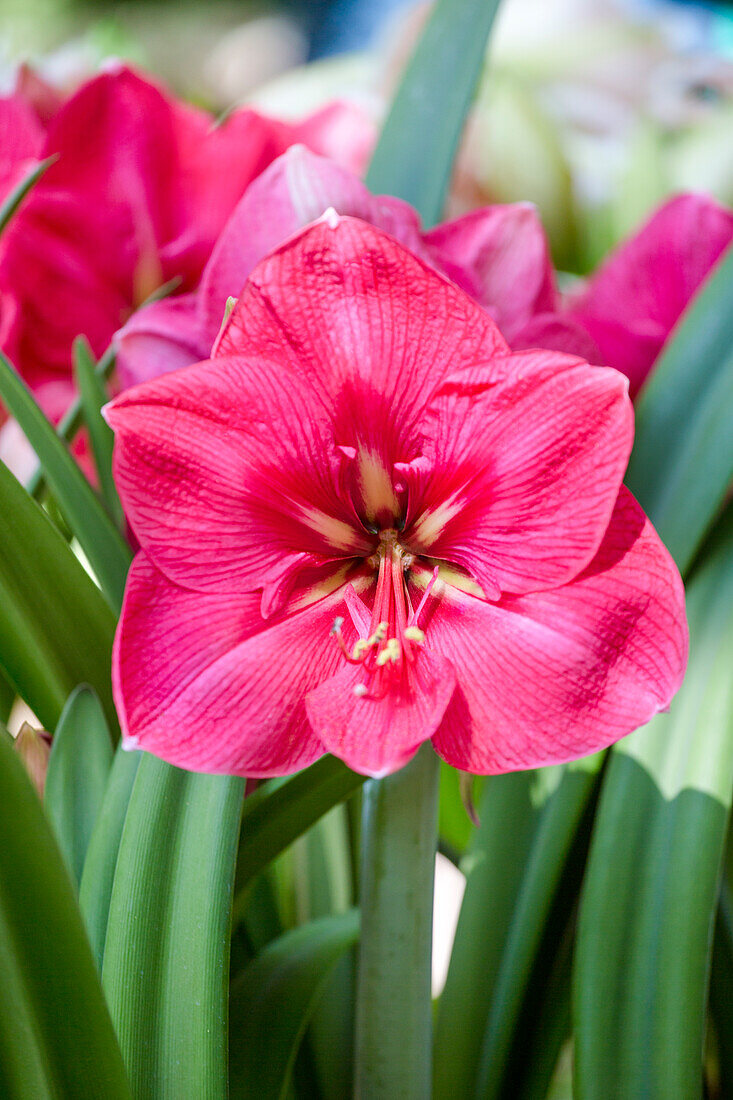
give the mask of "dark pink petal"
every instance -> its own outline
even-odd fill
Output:
[[[202,280],[200,295],[202,315],[214,337],[218,331],[228,295],[239,296],[247,278],[261,260],[299,230],[321,217],[330,206],[340,214],[357,217],[387,231],[413,251],[422,251],[418,219],[413,209],[395,198],[373,196],[356,176],[334,162],[313,153],[303,146],[293,146],[266,169],[251,185],[233,213],[213,251]]]
[[[688,652],[682,581],[664,546],[630,494],[623,488],[608,532],[595,559],[580,577],[564,587],[491,604],[451,589],[431,604],[432,617],[425,617],[426,643],[447,657],[456,669],[458,686],[434,742],[436,750],[453,766],[476,773],[495,773],[559,763],[600,750],[645,723],[669,704],[683,677]]]
[[[47,82],[27,64],[23,63],[18,68],[15,86],[15,94],[27,102],[32,108],[43,127],[47,126],[63,104],[64,97],[59,91]]]
[[[485,207],[455,221],[438,226],[424,236],[435,263],[487,309],[513,347],[516,333],[538,312],[553,312],[557,306],[557,296],[547,240],[535,209],[529,202]]]
[[[264,357],[218,359],[190,367],[124,392],[106,408],[106,416],[116,435],[114,474],[129,520],[143,548],[169,579],[197,590],[226,593],[264,587],[263,611],[269,612],[286,597],[288,585],[303,567],[364,552],[370,546],[348,500],[339,491],[340,456],[336,453],[328,421],[305,375],[287,376]]]
[[[222,324],[226,303],[230,296],[238,297],[249,275],[262,258],[332,206],[341,213],[360,217],[386,230],[416,252],[422,251],[417,215],[410,207],[396,199],[374,197],[357,177],[334,162],[314,154],[300,144],[289,148],[256,178],[237,205],[213,249],[195,296],[186,297],[186,306],[177,314],[175,298],[154,303],[137,312],[117,335],[116,342],[122,353],[123,386],[135,384],[171,369],[208,358]],[[310,125],[302,124],[314,141]]]
[[[307,712],[312,727],[327,749],[354,770],[372,776],[380,776],[393,772],[407,763],[422,742],[433,736],[442,719],[455,687],[456,677],[450,662],[433,652],[425,650],[418,653],[413,666],[392,685],[381,698],[354,694],[364,683],[364,675],[359,666],[344,665],[336,675],[326,680],[307,696]]]
[[[514,333],[511,344],[514,351],[542,348],[577,356],[592,364],[601,364],[600,353],[591,336],[583,326],[569,317],[558,313],[538,313]]]
[[[630,378],[632,395],[638,391],[676,322],[715,263],[733,239],[733,213],[706,196],[690,194],[674,198],[661,207],[639,231],[616,250],[590,280],[586,290],[570,309],[570,316],[585,327],[599,349],[602,362],[624,372]]]
[[[523,593],[568,582],[588,564],[598,549],[613,510],[633,442],[633,415],[625,378],[617,372],[591,366],[558,354],[527,352],[513,356],[513,380],[487,389],[483,394],[448,383],[431,405],[423,452],[433,467],[417,508],[411,507],[405,534],[411,550],[463,566],[478,582],[491,600],[502,592]]]
[[[114,649],[113,676],[115,696],[126,745],[150,751],[175,765],[201,771],[257,776],[288,774],[311,763],[326,751],[306,719],[305,694],[335,672],[343,658],[329,633],[333,620],[343,606],[342,588],[299,611],[270,624],[262,621],[257,594],[205,594],[191,592],[168,581],[143,554],[138,554],[131,569]]]
[[[329,104],[299,122],[291,124],[288,145],[302,144],[317,153],[329,158],[357,175],[362,175],[366,168],[376,140],[377,129],[369,116],[359,105],[343,100],[339,100]]]
[[[12,190],[32,169],[40,156],[43,145],[44,131],[31,105],[19,94],[7,97],[0,97],[0,201],[4,200]]]
[[[116,364],[119,381],[123,389],[157,377],[172,370],[201,361],[209,357],[216,333],[212,337],[201,321],[197,295],[183,294],[176,297],[163,299],[135,312],[114,339],[117,351]]]
[[[473,368],[508,350],[496,326],[474,301],[388,236],[362,221],[330,214],[279,248],[256,268],[229,320],[217,354],[262,354],[294,375],[306,374],[335,424],[336,442],[354,450],[364,477],[390,478],[392,463],[414,457],[403,452],[414,443],[415,427],[434,390],[448,373]]]

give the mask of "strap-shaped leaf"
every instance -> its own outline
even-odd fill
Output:
[[[0,206],[0,234],[2,233],[25,197],[34,185],[57,158],[56,154],[36,164],[6,197]]]
[[[619,1096],[699,1096],[707,983],[721,863],[733,783],[733,508],[688,590],[690,662],[686,680],[667,713],[618,744],[613,750],[602,793],[582,897],[576,954],[574,1008],[577,1091],[588,1100]]]
[[[82,405],[83,418],[88,430],[101,490],[109,513],[119,528],[122,524],[124,516],[122,507],[112,475],[112,460],[114,440],[113,433],[102,417],[101,409],[109,399],[102,374],[97,369],[88,343],[82,336],[74,342],[74,371]]]
[[[598,755],[566,766],[487,778],[479,810],[480,826],[462,864],[468,877],[446,983],[440,1002],[435,1041],[435,1100],[461,1095],[494,1096],[499,1090],[530,975],[576,832],[596,784],[602,757]]]
[[[225,1099],[227,1094],[227,997],[232,886],[244,782],[238,778],[191,774],[143,753],[135,779],[118,853],[104,949],[103,983],[136,1100]]]
[[[733,478],[733,437],[731,431],[731,409],[733,405],[733,310],[730,305],[733,282],[733,247],[724,256],[693,301],[656,366],[637,404],[635,442],[626,480],[655,525],[683,574],[687,571],[726,494]]]
[[[551,910],[560,891],[563,922],[567,921],[574,906],[579,884],[578,875],[572,893],[561,880],[582,819],[596,790],[604,754],[599,753],[572,763],[559,771],[557,787],[547,799],[537,825],[522,873],[522,878],[493,991],[492,1003],[484,1035],[476,1096],[492,1100],[507,1090],[504,1079],[523,1008],[523,998],[529,986],[533,968],[538,959]],[[552,769],[543,773],[543,780],[551,779]]]
[[[42,509],[34,502],[2,463],[0,463],[0,665],[19,694],[24,698],[47,730],[54,730],[68,696],[80,682],[92,685],[101,699],[110,728],[116,733],[118,729],[111,691],[110,668],[115,619],[108,604]]]
[[[357,942],[359,927],[358,911],[352,911],[319,919],[287,933],[267,947],[242,973],[232,985],[231,996],[230,1062],[232,1100],[279,1100],[286,1096],[293,1064],[298,1048],[327,979],[346,950]]]
[[[257,874],[330,809],[345,799],[364,783],[365,777],[354,773],[334,757],[326,756],[307,769],[286,780],[271,781],[258,789],[245,800],[237,862],[234,911],[235,924],[245,905],[247,888]]]
[[[711,975],[710,1004],[714,1024],[720,1081],[720,1096],[726,1097],[733,1094],[733,892],[731,888],[732,854],[729,842],[716,922]]]
[[[499,0],[437,0],[394,99],[367,174],[367,183],[372,191],[393,194],[415,206],[427,226],[440,220],[461,131],[484,64],[486,45]]]
[[[74,460],[65,444],[41,411],[27,387],[7,359],[0,352],[0,398],[17,421],[37,455],[44,470],[47,482],[65,518],[85,553],[111,606],[119,611],[127,572],[131,559],[131,551]]]
[[[0,668],[0,723],[7,722],[16,695],[15,690]]]
[[[78,433],[83,423],[83,412],[81,399],[78,395],[72,402],[66,412],[57,425],[56,431],[60,438],[68,443],[72,442]],[[95,368],[95,373],[102,385],[109,378],[114,368],[116,356],[114,346],[110,346],[99,361]],[[27,483],[27,490],[34,499],[40,499],[46,487],[46,481],[42,467],[38,467]]]
[[[96,819],[103,801],[112,762],[112,743],[102,707],[94,690],[82,684],[69,696],[54,734],[44,789],[44,804],[72,877],[76,884],[80,882],[86,854]]]
[[[2,977],[0,1001],[0,1095],[6,1100],[56,1100],[61,1097],[87,1097],[91,1100],[132,1100],[124,1067],[67,872],[36,795],[19,760],[5,737],[0,737],[0,973]]]
[[[101,973],[102,967],[110,902],[120,842],[128,806],[141,755],[139,751],[127,751],[119,744],[116,752],[104,796],[88,846],[80,885],[79,900],[93,952]]]

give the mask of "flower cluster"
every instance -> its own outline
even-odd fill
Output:
[[[187,768],[264,776],[291,772],[330,750],[355,769],[376,776],[401,767],[427,738],[448,763],[475,772],[498,772],[561,761],[604,747],[666,706],[685,669],[686,637],[681,583],[672,562],[637,504],[621,484],[633,437],[631,405],[622,375],[555,351],[512,352],[485,310],[433,268],[366,222],[330,213],[274,251],[252,273],[211,359],[123,392],[106,410],[116,439],[116,481],[142,550],[133,564],[115,650],[115,690],[126,740]]]
[[[58,420],[72,398],[71,347],[82,333],[98,355],[114,341],[117,396],[106,411],[116,435],[115,474],[127,517],[141,547],[130,575],[114,656],[115,694],[126,740],[187,768],[261,776],[287,773],[330,751],[366,775],[400,768],[426,739],[451,765],[476,772],[498,772],[562,761],[601,748],[645,722],[668,703],[684,672],[687,645],[681,579],[648,521],[622,484],[633,438],[632,402],[696,288],[733,239],[733,214],[710,200],[688,194],[672,200],[571,295],[559,291],[543,227],[529,203],[487,206],[425,232],[414,209],[393,197],[372,195],[359,177],[374,134],[357,110],[337,103],[296,125],[235,109],[219,124],[127,68],[92,78],[66,100],[27,71],[0,107],[0,200],[45,159],[49,164],[0,238],[0,342],[52,420]],[[11,424],[0,431],[3,458]]]

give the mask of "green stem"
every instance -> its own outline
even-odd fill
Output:
[[[426,744],[403,770],[385,778],[365,784],[362,825],[361,896],[361,933],[356,1014],[355,1096],[360,1100],[377,1100],[398,1097],[402,1100],[428,1100],[431,1089],[431,1045],[432,1041],[431,962],[434,866],[436,853],[439,763],[430,744]]]

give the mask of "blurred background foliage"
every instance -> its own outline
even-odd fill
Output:
[[[727,204],[733,203],[733,145],[728,138],[733,117],[733,10],[728,4],[700,5],[642,0],[509,0],[503,5],[491,48],[492,66],[482,83],[458,163],[449,213],[458,214],[482,202],[528,200],[537,203],[550,236],[555,260],[561,269],[584,274],[665,196],[679,190],[705,190]],[[15,63],[28,59],[55,83],[71,86],[110,56],[124,58],[154,71],[180,93],[217,111],[247,100],[284,116],[297,116],[335,96],[356,99],[379,122],[429,6],[407,0],[285,0],[270,4],[255,0],[211,0],[207,3],[133,0],[111,4],[95,0],[2,0],[3,24],[0,33],[0,79],[9,88]]]

